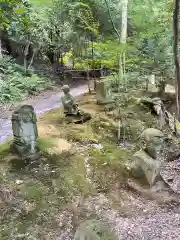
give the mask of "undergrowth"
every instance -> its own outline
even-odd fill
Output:
[[[4,56],[4,57],[0,59],[0,93],[1,91],[0,100],[0,104],[3,104],[8,102],[12,102],[16,101],[21,100],[28,95],[34,95],[35,93],[45,89],[49,87],[49,84],[47,80],[39,77],[39,76],[33,73],[33,70],[29,70],[25,71],[24,67],[19,65],[14,62],[14,60],[6,56]]]

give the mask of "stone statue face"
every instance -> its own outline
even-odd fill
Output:
[[[33,114],[30,112],[24,112],[22,115],[22,121],[26,123],[29,122],[31,122],[33,118]]]
[[[163,137],[157,136],[153,137],[150,141],[147,142],[146,147],[146,151],[151,157],[155,159],[160,155],[164,141]]]
[[[64,85],[62,88],[62,92],[63,91],[65,95],[69,93],[70,90],[68,85]]]

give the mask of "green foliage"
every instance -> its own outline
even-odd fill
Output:
[[[147,74],[154,72],[157,75],[163,77],[163,80],[169,79],[173,77],[173,60],[172,37],[171,23],[172,15],[172,9],[173,5],[171,1],[152,1],[148,2],[143,0],[137,0],[130,3],[130,13],[133,21],[136,27],[135,37],[135,45],[140,52],[136,55],[139,60],[138,64],[143,72]]]
[[[5,28],[9,28],[10,26],[12,17],[14,16],[18,17],[17,16],[21,8],[21,0],[1,0],[0,5],[0,31],[4,29]]]
[[[33,94],[38,91],[42,90],[48,87],[48,82],[44,79],[41,78],[29,71],[30,72],[25,72],[24,68],[17,64],[11,59],[9,58],[5,57],[0,59],[0,68],[3,73],[1,77],[0,86],[0,90],[1,94],[0,99],[0,103],[13,102],[21,99],[29,94]]]
[[[1,4],[0,17],[0,22],[1,28],[8,30],[9,36],[16,41],[22,43],[23,53],[25,53],[25,47],[29,45],[36,51],[40,50],[44,54],[52,53],[55,57],[59,58],[59,53],[63,53],[68,50],[71,50],[64,57],[64,63],[72,66],[75,62],[75,69],[81,69],[107,67],[111,69],[119,69],[119,57],[122,52],[126,51],[126,59],[124,68],[128,71],[126,78],[129,78],[129,72],[139,72],[147,75],[153,72],[162,80],[165,81],[173,78],[173,59],[171,22],[173,5],[172,1],[160,1],[130,0],[128,4],[128,33],[133,31],[133,35],[127,39],[127,45],[121,45],[116,38],[111,22],[109,18],[107,7],[103,0],[86,0],[82,2],[69,0],[57,0],[53,1],[49,0],[31,0],[23,2],[19,0],[3,0]],[[118,0],[110,0],[109,4],[115,26],[120,33],[121,27],[121,8]],[[130,84],[133,85],[133,80]]]
[[[81,54],[83,56],[77,56],[75,59],[75,68],[78,69],[84,69],[88,67],[92,69],[93,68],[97,68],[106,67],[111,69],[114,68],[118,68],[118,60],[119,54],[123,51],[124,47],[117,42],[119,41],[113,40],[108,40],[104,42],[94,42],[92,47],[92,43],[88,43],[88,45],[86,46]]]

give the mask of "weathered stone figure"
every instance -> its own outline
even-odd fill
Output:
[[[62,88],[63,92],[64,92],[64,96],[61,97],[62,104],[64,109],[64,113],[67,118],[66,120],[70,123],[72,122],[77,123],[82,123],[87,121],[91,119],[91,115],[89,113],[85,113],[79,109],[78,105],[73,97],[70,93],[70,89],[68,85],[64,85]]]
[[[161,152],[164,140],[164,138],[163,133],[159,130],[152,128],[150,128],[145,130],[142,134],[142,136],[146,144],[145,149],[142,149],[137,152],[133,155],[133,162],[131,166],[131,171],[134,177],[136,177],[142,179],[146,179],[150,186],[151,187],[156,183],[154,182],[161,181],[162,179],[160,173],[161,167],[163,160],[161,156]]]
[[[32,158],[36,157],[37,151],[37,143],[36,141],[38,136],[37,125],[37,120],[36,115],[34,111],[34,108],[30,105],[24,105],[14,112],[12,116],[12,127],[14,139],[12,146],[14,150],[22,156],[24,157],[26,156]]]
[[[77,115],[78,111],[78,106],[75,101],[73,97],[70,93],[70,89],[68,85],[64,85],[62,88],[63,93],[64,91],[64,96],[61,97],[62,104],[64,109],[64,113],[67,115]]]

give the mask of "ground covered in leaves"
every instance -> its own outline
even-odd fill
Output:
[[[41,158],[34,163],[26,164],[10,153],[10,142],[0,146],[0,239],[5,240],[27,239],[44,240],[59,240],[72,239],[79,224],[85,220],[90,219],[104,220],[114,232],[117,239],[178,239],[178,222],[180,218],[177,209],[177,202],[161,196],[157,198],[150,197],[147,192],[140,194],[127,186],[127,179],[130,177],[126,168],[126,163],[140,146],[140,134],[145,128],[157,126],[157,120],[150,112],[140,106],[137,94],[129,93],[121,104],[122,132],[122,142],[117,144],[117,137],[118,115],[116,110],[108,112],[104,111],[104,107],[96,105],[95,95],[84,95],[77,99],[81,109],[91,114],[93,119],[83,124],[67,124],[64,120],[62,109],[53,110],[39,117],[38,122],[39,138],[38,143],[41,150]],[[160,229],[157,229],[157,222],[168,217],[168,222],[159,223]],[[172,219],[174,212],[176,212],[175,219]],[[166,238],[162,236],[166,233]]]

